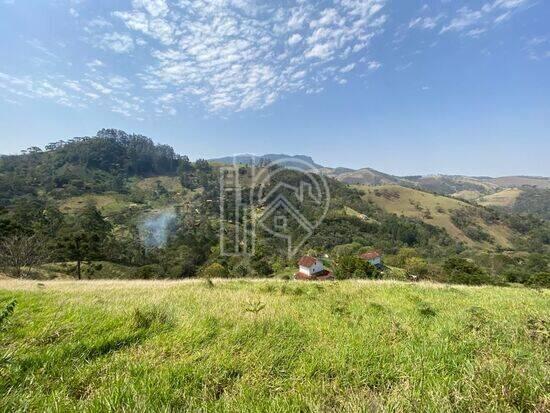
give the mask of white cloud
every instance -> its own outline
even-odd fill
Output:
[[[165,0],[133,0],[133,5],[135,8],[139,8],[143,9],[148,12],[151,16],[156,17],[163,16],[167,14],[169,10],[168,6]]]
[[[302,40],[302,36],[300,34],[296,33],[291,36],[290,36],[288,40],[288,44],[291,46],[298,44]]]
[[[102,61],[98,59],[95,59],[87,63],[86,62],[86,66],[91,70],[96,72],[97,68],[104,67],[105,65]]]
[[[42,79],[28,76],[15,76],[0,72],[0,90],[4,90],[3,99],[7,101],[13,101],[13,98],[34,100],[39,99],[50,101],[63,106],[77,109],[86,108],[91,103],[104,107],[111,111],[134,117],[144,112],[142,99],[131,95],[129,89],[133,86],[129,80],[117,75],[113,75],[105,80],[94,72],[85,73],[86,80],[81,81],[67,78],[61,75],[53,76],[46,76]]]
[[[527,51],[529,59],[536,61],[542,60],[550,57],[550,38],[543,36],[538,36],[527,39],[525,49]]]
[[[113,12],[114,16],[121,19],[129,29],[137,31],[156,39],[166,45],[171,45],[174,41],[174,37],[175,29],[172,23],[167,20],[160,17],[156,14],[148,13],[136,10],[129,12]]]
[[[410,21],[408,26],[410,29],[415,28],[420,28],[428,30],[433,29],[438,26],[439,21],[445,16],[439,15],[434,17],[427,16],[423,17],[418,17]]]
[[[134,1],[132,9],[115,11],[113,17],[124,22],[125,26],[134,32],[146,35],[159,41],[151,52],[155,62],[137,77],[144,83],[143,88],[154,93],[166,93],[169,89],[171,98],[170,107],[181,102],[191,105],[201,102],[209,111],[238,111],[267,107],[287,93],[299,91],[317,91],[322,89],[320,83],[332,80],[340,82],[324,73],[326,68],[332,61],[351,71],[360,57],[356,55],[366,48],[373,37],[381,31],[386,19],[381,13],[386,0],[326,0],[324,8],[318,8],[314,2],[303,0],[290,0],[285,7],[249,0],[179,0],[171,3],[161,2]],[[153,100],[160,113],[166,113],[164,102]]]
[[[117,32],[107,33],[103,35],[99,38],[99,45],[101,48],[111,50],[117,53],[126,53],[131,52],[134,48],[134,44],[133,39],[129,35]]]
[[[382,64],[380,62],[376,61],[369,61],[367,65],[368,69],[373,71],[376,70],[377,70],[382,67]]]
[[[320,93],[327,82],[345,83],[344,74],[354,71],[367,53],[372,39],[384,31],[387,19],[384,10],[387,0],[325,0],[321,3],[313,0],[287,0],[280,2],[264,0],[132,0],[128,2],[113,2],[117,8],[104,15],[95,16],[83,26],[84,37],[88,44],[112,53],[99,53],[83,65],[84,72],[78,81],[61,76],[43,79],[19,77],[8,80],[0,78],[1,87],[14,97],[41,98],[79,107],[93,103],[126,116],[140,116],[147,104],[150,113],[175,115],[177,105],[201,106],[212,112],[234,112],[264,108],[292,93]],[[71,0],[67,11],[76,17],[80,9]],[[369,70],[376,70],[381,65],[374,61],[368,64]],[[123,55],[132,52],[141,45],[131,60]],[[38,43],[33,46],[48,50]]]
[[[355,63],[351,63],[340,69],[340,72],[345,73],[352,71],[355,67],[356,65]]]
[[[466,34],[470,36],[476,37],[485,32],[489,29],[492,24],[497,24],[510,18],[511,14],[517,9],[528,4],[529,0],[495,0],[493,1],[488,1],[482,5],[479,9],[471,9],[465,6],[458,9],[455,16],[441,29],[441,33],[452,32],[462,32],[466,30]]]

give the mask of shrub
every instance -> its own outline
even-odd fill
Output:
[[[266,259],[259,259],[261,260],[256,260],[252,261],[251,265],[254,270],[257,274],[261,276],[265,276],[269,275],[273,273],[273,269],[269,263]]]
[[[542,288],[550,288],[550,272],[540,272],[534,274],[529,277],[526,283],[528,286]]]
[[[513,268],[506,270],[503,274],[503,275],[507,282],[514,283],[526,283],[528,279],[529,279],[531,275],[528,271]]]
[[[250,275],[250,267],[244,263],[239,263],[232,269],[231,274],[232,276],[237,277],[245,277],[249,275]]]
[[[218,263],[213,263],[205,267],[201,270],[201,276],[207,278],[224,278],[228,276],[228,273],[224,266]]]
[[[390,257],[386,257],[386,261],[391,265],[398,267],[404,267],[408,259],[412,257],[416,257],[418,255],[416,249],[408,247],[402,247],[399,251],[395,256]]]
[[[468,260],[458,257],[453,257],[446,260],[444,267],[443,267],[446,273],[447,281],[452,283],[470,285],[497,284],[501,283],[499,279],[488,274],[481,268],[472,262]]]
[[[14,298],[0,311],[0,329],[7,320],[14,312],[17,302]]]
[[[490,243],[494,243],[494,238],[488,233],[481,228],[481,227],[477,225],[473,225],[465,228],[463,230],[466,236],[475,241],[481,242],[485,241]]]
[[[151,265],[147,265],[137,268],[135,272],[135,276],[136,278],[147,279],[157,278],[163,274],[162,268],[157,264],[149,264]]]
[[[424,277],[428,275],[429,270],[428,263],[424,259],[417,257],[411,257],[406,259],[405,268],[406,272],[410,275],[414,275],[420,277]]]

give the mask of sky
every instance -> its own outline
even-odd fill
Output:
[[[92,136],[101,128],[115,128],[147,136],[160,143],[169,144],[192,159],[217,157],[243,153],[279,153],[312,155],[316,162],[328,166],[369,167],[396,175],[429,174],[460,174],[482,176],[529,175],[550,176],[550,1],[544,0],[279,0],[0,0],[0,153],[16,153],[25,148],[77,136]]]

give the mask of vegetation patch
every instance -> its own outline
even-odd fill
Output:
[[[534,340],[546,345],[550,344],[550,323],[549,319],[532,317],[527,320],[527,327],[528,335]]]
[[[6,324],[8,320],[13,314],[15,310],[17,303],[17,299],[13,299],[7,303],[4,307],[0,309],[0,330]]]
[[[133,326],[139,329],[143,329],[172,327],[174,324],[173,314],[164,307],[157,305],[150,305],[152,306],[140,307],[135,308],[132,314],[132,320]]]

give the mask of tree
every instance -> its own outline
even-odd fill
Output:
[[[207,191],[211,189],[213,183],[212,180],[212,172],[213,170],[210,164],[206,160],[202,159],[198,159],[195,163],[195,167],[197,172],[197,183]]]
[[[343,256],[354,255],[358,253],[358,252],[361,248],[361,244],[354,242],[355,243],[344,244],[338,245],[334,247],[333,251],[333,255],[337,258]]]
[[[92,204],[87,204],[83,210],[75,216],[70,217],[69,221],[61,231],[60,241],[58,246],[62,251],[62,255],[67,259],[76,261],[77,265],[77,276],[80,281],[81,277],[81,263],[85,260],[90,261],[100,259],[103,255],[103,248],[111,229],[111,224],[105,220],[100,211]]]
[[[458,257],[451,257],[445,261],[443,268],[445,271],[447,277],[447,281],[454,283],[470,285],[495,284],[499,281],[496,277],[492,277],[483,269],[474,263],[466,259]]]
[[[194,189],[193,181],[195,168],[187,156],[182,156],[180,160],[179,159],[178,173],[182,187],[189,189]]]
[[[406,259],[404,268],[409,275],[414,276],[420,277],[424,277],[428,275],[429,269],[428,263],[424,259],[417,257],[410,257]]]
[[[417,252],[414,248],[406,247],[402,247],[392,260],[392,264],[396,266],[401,268],[405,266],[407,261],[412,258],[417,256]]]
[[[380,274],[378,270],[373,265],[357,256],[353,255],[344,255],[339,257],[335,262],[335,275],[338,279],[361,278],[379,278]]]
[[[42,263],[46,260],[46,253],[43,240],[35,235],[16,234],[3,238],[0,242],[0,265],[5,268],[13,276],[18,278],[23,277],[28,277],[32,272],[33,268]]]

